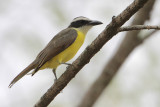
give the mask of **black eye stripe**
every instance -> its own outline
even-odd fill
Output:
[[[72,22],[69,27],[73,27],[77,28],[85,25],[89,23],[91,21],[83,20],[78,20],[73,22]]]
[[[75,24],[80,24],[84,25],[88,23],[89,23],[89,21],[83,20],[77,20],[79,21],[71,22]]]
[[[80,20],[78,21],[77,22],[77,23],[86,24],[89,22],[85,20]]]

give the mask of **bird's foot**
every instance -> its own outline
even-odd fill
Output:
[[[54,85],[57,81],[57,79],[54,79]]]
[[[65,68],[67,69],[69,69],[67,68],[73,64],[70,63],[59,63],[62,64],[69,65]]]

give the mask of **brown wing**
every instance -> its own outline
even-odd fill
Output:
[[[55,36],[48,44],[38,55],[35,61],[37,64],[37,66],[34,72],[36,73],[40,68],[41,67],[48,61],[61,52],[70,46],[75,40],[77,36],[77,33],[75,29],[72,29],[68,28],[63,30]]]

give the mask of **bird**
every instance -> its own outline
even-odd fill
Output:
[[[49,43],[46,46],[37,56],[34,61],[30,64],[21,72],[12,80],[8,87],[11,88],[15,83],[32,70],[31,75],[33,76],[37,71],[42,70],[48,68],[52,69],[53,73],[55,77],[55,81],[57,80],[56,71],[56,69],[59,65],[64,64],[70,65],[69,63],[65,63],[74,57],[84,42],[86,34],[93,26],[102,24],[102,22],[101,21],[93,20],[83,16],[80,16],[73,19],[67,28],[61,31],[53,37]]]

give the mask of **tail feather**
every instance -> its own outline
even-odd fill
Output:
[[[31,70],[35,68],[35,63],[33,62],[21,72],[12,80],[8,87],[10,88],[19,80]]]

